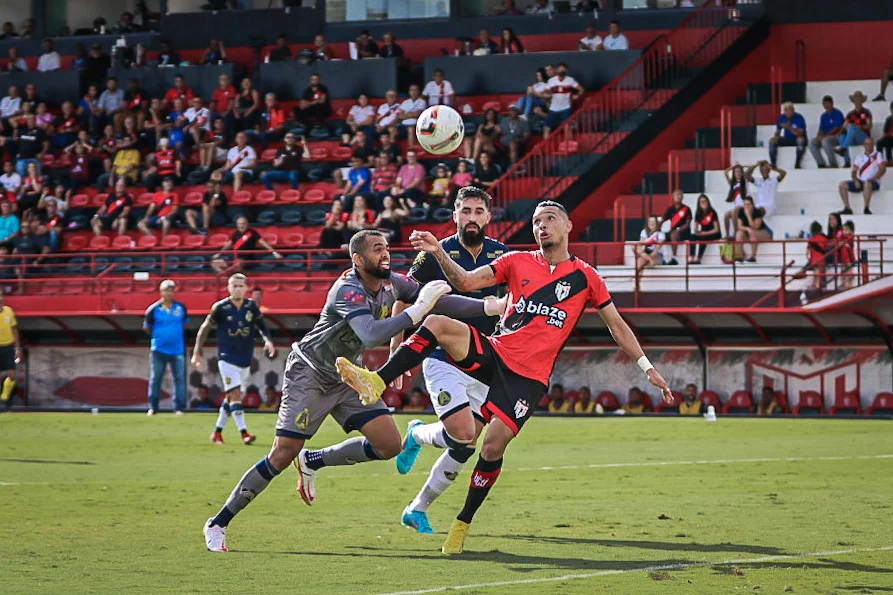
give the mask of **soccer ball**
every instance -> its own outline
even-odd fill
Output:
[[[418,142],[427,152],[437,155],[443,155],[451,153],[460,146],[464,138],[465,129],[462,117],[456,110],[448,106],[439,105],[427,108],[419,117],[416,124],[416,130]]]

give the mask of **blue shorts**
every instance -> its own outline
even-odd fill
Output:
[[[857,189],[854,182],[851,180],[847,182],[847,185],[849,192],[854,193],[861,192],[862,189]],[[872,191],[879,191],[879,183],[876,181],[871,181]],[[862,182],[863,188],[866,182]]]
[[[567,120],[570,116],[572,112],[571,108],[566,110],[556,111],[549,111],[545,120],[545,126],[551,129],[555,129]]]

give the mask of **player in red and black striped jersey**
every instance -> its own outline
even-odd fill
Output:
[[[568,253],[568,240],[572,225],[563,206],[555,201],[544,201],[537,206],[533,216],[533,232],[540,249],[536,251],[507,253],[487,265],[468,272],[454,262],[431,233],[415,231],[409,238],[414,248],[430,253],[437,259],[451,285],[460,291],[466,292],[504,283],[508,286],[508,305],[496,333],[490,337],[483,336],[471,326],[444,316],[428,316],[421,328],[398,348],[386,364],[374,373],[341,358],[335,362],[344,381],[357,390],[361,399],[367,403],[377,402],[387,385],[406,371],[418,365],[439,346],[444,349],[457,367],[490,387],[482,413],[490,425],[474,471],[464,507],[451,526],[442,552],[449,554],[461,553],[470,522],[499,475],[506,448],[532,413],[544,392],[556,360],[587,305],[594,305],[621,349],[642,368],[651,383],[660,389],[666,401],[671,403],[673,396],[665,380],[649,362],[633,333],[619,314],[601,277],[592,266]],[[473,191],[464,187],[459,194]]]
[[[692,219],[692,212],[690,208],[683,203],[683,193],[681,189],[676,189],[673,193],[673,202],[667,209],[663,216],[662,221],[670,221],[670,226],[669,237],[672,242],[684,242],[689,240],[691,235],[690,231]],[[677,257],[678,243],[671,246],[673,257],[667,264],[672,265],[678,264]]]

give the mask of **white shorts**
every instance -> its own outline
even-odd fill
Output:
[[[486,400],[489,390],[488,386],[471,377],[449,363],[435,358],[426,358],[422,365],[426,387],[437,415],[442,420],[465,407],[470,406],[473,414],[477,417],[481,416],[481,409]]]
[[[241,388],[243,395],[246,391],[250,374],[250,367],[239,367],[224,361],[218,359],[218,368],[223,384],[223,392],[226,393],[236,388]]]

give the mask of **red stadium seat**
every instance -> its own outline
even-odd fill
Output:
[[[485,112],[490,109],[493,109],[497,111],[497,113],[502,111],[503,107],[499,101],[495,100],[491,100],[484,103],[482,106],[481,110]]]
[[[654,407],[651,399],[649,395],[643,391],[642,394],[642,402],[644,406],[644,411],[654,411]]]
[[[90,202],[90,196],[83,194],[79,194],[72,196],[69,202],[69,208],[85,208],[89,206]]]
[[[229,241],[230,237],[228,234],[222,233],[216,233],[211,235],[208,239],[208,245],[213,248],[218,248],[222,247],[225,243]]]
[[[65,251],[72,252],[83,251],[87,246],[89,241],[87,237],[83,236],[74,236],[66,239],[65,244]]]
[[[179,248],[182,244],[182,237],[174,234],[170,234],[162,238],[161,243],[162,248],[167,249],[175,249]]]
[[[833,416],[839,415],[861,415],[862,412],[860,396],[857,392],[853,391],[836,397],[833,406],[829,409],[829,414]]]
[[[137,242],[138,248],[146,250],[154,248],[157,246],[158,242],[157,238],[154,236],[150,236],[142,235]]]
[[[272,161],[276,158],[278,150],[274,148],[268,148],[263,151],[260,156],[260,161]]]
[[[601,391],[595,399],[596,404],[601,404],[606,412],[612,412],[620,408],[618,400],[615,394],[609,391]]]
[[[321,231],[314,231],[308,235],[305,239],[305,245],[314,246],[318,246],[320,242],[321,236]]]
[[[278,244],[279,238],[278,234],[274,232],[268,232],[263,234],[263,239],[271,246],[275,246]]]
[[[871,406],[866,409],[865,413],[870,416],[875,415],[893,415],[893,394],[886,392],[882,392],[877,395]]]
[[[679,407],[683,400],[682,394],[677,391],[671,391],[674,399],[672,403],[668,404],[661,399],[656,406],[654,411],[657,413],[678,413]]]
[[[823,415],[825,414],[823,397],[817,391],[801,391],[798,403],[793,408],[794,415]]]
[[[232,194],[230,201],[231,204],[247,204],[251,202],[252,196],[251,192],[246,190],[241,190]]]
[[[324,160],[328,158],[329,153],[327,147],[312,147],[310,151],[311,156],[311,160]]]
[[[326,200],[326,195],[325,191],[319,188],[313,188],[304,193],[304,200],[307,202],[318,202]]]
[[[725,414],[749,414],[753,412],[754,405],[752,396],[750,392],[742,390],[734,392],[729,401],[723,406],[722,413]]]
[[[295,189],[287,189],[280,194],[279,198],[282,202],[289,203],[294,203],[299,201],[301,197],[300,191]]]
[[[90,250],[103,250],[108,249],[111,244],[111,240],[109,236],[96,236],[92,237],[89,241],[89,246]]]
[[[55,156],[50,153],[44,155],[41,159],[41,163],[42,167],[47,167],[52,168],[55,162]]]
[[[275,191],[271,190],[264,190],[259,192],[255,196],[255,202],[265,204],[272,203],[276,201],[276,195]]]
[[[786,395],[783,391],[777,390],[775,392],[776,400],[777,404],[783,409],[786,414],[790,414],[791,409],[787,399]]]
[[[331,155],[334,159],[345,161],[350,160],[353,154],[352,148],[350,147],[339,146],[332,151]]]
[[[128,250],[135,246],[134,245],[135,243],[131,237],[126,235],[119,235],[114,238],[111,245],[113,249],[118,250]]]
[[[191,192],[187,193],[183,200],[183,206],[196,206],[202,204],[203,198],[203,193],[196,191]]]
[[[288,234],[284,237],[282,245],[290,248],[297,247],[301,246],[304,242],[304,234],[300,232],[293,232]]]
[[[190,249],[196,249],[200,248],[204,245],[206,241],[206,237],[202,235],[188,235],[184,238],[183,243],[184,247]]]
[[[712,391],[707,390],[700,393],[699,399],[707,406],[713,406],[717,412],[722,410],[722,405],[716,393]]]
[[[135,200],[135,206],[140,207],[144,207],[149,205],[152,201],[153,197],[153,193],[146,192],[139,194]]]
[[[97,207],[97,208],[105,204],[105,202],[108,196],[108,193],[100,193],[102,194],[97,194],[93,196],[90,202],[90,206]]]

